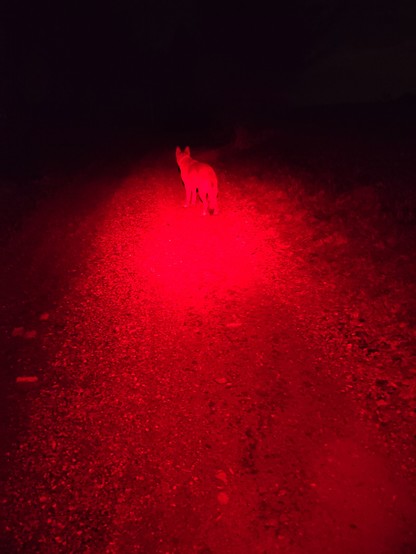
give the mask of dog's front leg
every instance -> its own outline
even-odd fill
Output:
[[[196,189],[194,188],[192,188],[191,193],[191,202],[192,206],[194,206],[196,205],[197,193]]]
[[[200,195],[201,201],[202,199],[203,207],[203,214],[204,216],[208,214],[208,210],[209,208],[207,195],[206,194],[204,195]]]
[[[191,201],[192,191],[192,187],[188,186],[185,185],[185,187],[186,197],[184,206],[185,208],[189,207]]]

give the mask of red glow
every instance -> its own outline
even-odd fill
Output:
[[[179,308],[194,306],[209,310],[230,293],[253,295],[263,281],[265,268],[277,263],[283,246],[277,233],[270,228],[265,234],[258,221],[252,205],[238,198],[240,204],[237,210],[233,205],[233,199],[224,183],[222,197],[227,209],[216,217],[204,217],[201,203],[185,208],[181,204],[183,189],[179,177],[174,171],[168,182],[155,183],[157,192],[147,214],[145,227],[138,228],[136,232],[137,238],[127,258],[132,263],[130,271],[140,279],[144,278],[153,286],[155,297],[163,304],[174,304]],[[136,182],[133,176],[129,182]]]
[[[199,209],[185,211],[182,207],[167,207],[159,205],[151,224],[144,235],[137,250],[136,263],[137,274],[146,274],[162,301],[176,301],[184,306],[192,304],[211,304],[219,299],[230,289],[240,290],[255,285],[256,273],[259,277],[261,261],[255,254],[258,243],[253,222],[242,221],[237,213],[225,214],[216,218],[203,218]]]

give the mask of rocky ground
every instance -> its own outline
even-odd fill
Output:
[[[0,329],[3,409],[7,424],[3,434],[2,547],[4,552],[38,552],[252,554],[413,554],[416,550],[416,444],[416,268],[414,253],[416,229],[406,174],[396,172],[387,148],[355,149],[314,142],[307,155],[288,141],[272,141],[260,146],[245,139],[237,149],[196,150],[194,155],[213,164],[220,179],[220,216],[201,217],[201,206],[183,209],[183,192],[174,160],[174,149],[156,149],[111,172],[94,169],[74,174],[45,175],[27,190],[3,183],[2,312]]]

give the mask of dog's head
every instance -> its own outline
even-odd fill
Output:
[[[176,160],[179,167],[185,158],[190,157],[190,149],[188,145],[182,152],[179,146],[177,146],[176,149]]]

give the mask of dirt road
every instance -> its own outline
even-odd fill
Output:
[[[6,247],[2,337],[6,375],[8,422],[3,513],[6,521],[3,552],[55,552],[199,554],[411,554],[416,552],[416,518],[412,395],[407,407],[371,396],[375,382],[385,390],[395,385],[398,371],[368,353],[380,322],[372,317],[371,280],[378,267],[366,254],[338,223],[315,218],[290,192],[296,184],[288,174],[260,174],[257,166],[246,169],[214,159],[220,178],[220,216],[201,217],[201,206],[183,209],[183,193],[172,155],[160,154],[141,160],[126,176],[115,179],[79,177],[43,200],[14,233]],[[368,350],[351,338],[352,326],[366,332]],[[15,383],[18,376],[36,377],[35,384]],[[411,287],[404,283],[403,302]],[[376,410],[391,409],[389,418]]]

